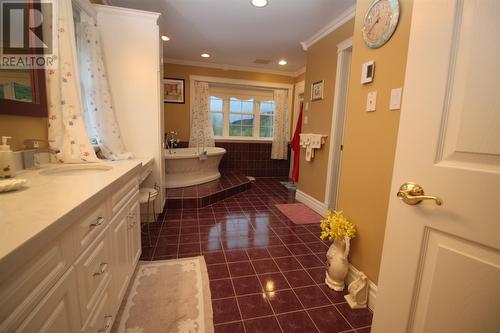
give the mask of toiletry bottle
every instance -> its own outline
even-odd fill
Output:
[[[11,138],[10,136],[2,136],[2,143],[0,146],[0,178],[9,178],[14,177],[15,173],[15,164],[14,155],[10,147],[7,143],[7,140]]]

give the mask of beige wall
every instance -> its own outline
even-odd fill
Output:
[[[164,67],[164,77],[183,79],[185,80],[185,104],[178,104],[164,103],[165,117],[165,131],[177,131],[179,134],[179,139],[185,141],[189,141],[190,123],[190,86],[189,75],[195,75],[208,76],[257,81],[294,84],[296,80],[292,77],[281,75],[254,72],[238,71],[230,70],[226,71],[221,69],[192,66],[172,64],[166,63]]]
[[[350,259],[353,265],[364,272],[373,282],[377,283],[384,236],[391,182],[394,160],[400,111],[388,111],[390,90],[394,88],[403,87],[411,17],[412,0],[400,0],[400,20],[396,31],[390,40],[379,49],[370,49],[363,43],[361,31],[364,12],[372,0],[358,0],[357,4],[355,30],[353,42],[353,55],[348,100],[348,106],[344,139],[344,147],[339,194],[339,207],[352,222],[356,224],[359,236],[352,242]],[[372,84],[360,85],[361,64],[369,60],[375,60],[375,76]],[[377,91],[377,112],[365,112],[366,96],[369,91]]]
[[[307,69],[305,77],[305,103],[309,103],[308,111],[304,111],[304,116],[308,116],[308,124],[303,124],[302,132],[322,134],[330,135],[333,103],[333,98],[336,76],[337,54],[337,44],[351,37],[353,33],[354,20],[350,20],[339,28],[322,39],[310,47],[307,53]],[[301,158],[298,189],[322,202],[324,201],[330,137],[322,148],[315,151],[315,156],[312,162],[305,162],[303,152]],[[310,101],[310,88],[312,83],[320,80],[324,80],[324,100]]]
[[[12,136],[11,147],[14,150],[20,150],[24,148],[23,141],[26,139],[43,139],[47,140],[48,136],[47,118],[43,117],[31,117],[7,115],[0,115],[0,136]]]
[[[344,151],[342,163],[338,207],[357,226],[358,236],[352,242],[350,258],[353,265],[364,272],[373,282],[377,283],[384,235],[400,112],[388,110],[390,91],[393,88],[403,87],[411,17],[412,0],[400,0],[400,23],[391,39],[379,49],[369,49],[363,42],[361,30],[365,12],[372,0],[357,0],[355,23],[351,21],[313,45],[308,51],[306,82],[306,101],[310,100],[310,83],[320,80],[325,80],[325,98],[321,101],[309,102],[309,110],[304,114],[309,116],[309,124],[303,126],[303,131],[330,135],[337,54],[336,44],[353,34],[353,48],[344,139]],[[302,158],[300,168],[299,189],[324,203],[330,137],[323,148],[316,151],[314,161],[309,163]],[[362,63],[371,60],[375,60],[375,77],[371,84],[363,85],[359,84]],[[369,113],[365,111],[366,99],[368,91],[377,91],[377,111]]]

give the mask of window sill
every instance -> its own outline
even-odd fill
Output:
[[[249,143],[270,143],[272,142],[272,138],[265,139],[263,138],[244,138],[226,137],[214,137],[215,142],[230,142]]]

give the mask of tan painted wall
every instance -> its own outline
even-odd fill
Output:
[[[12,136],[11,147],[14,150],[20,150],[24,148],[23,141],[26,139],[43,139],[47,140],[48,136],[47,118],[6,115],[0,115],[0,136]]]
[[[190,86],[189,75],[195,75],[219,77],[234,79],[271,82],[293,84],[295,83],[295,78],[287,76],[255,72],[237,71],[230,70],[226,71],[221,69],[192,66],[165,63],[164,68],[164,77],[183,79],[185,80],[185,104],[176,104],[164,103],[165,117],[165,131],[177,131],[179,134],[179,139],[185,141],[189,141],[190,123]]]
[[[381,257],[387,213],[393,167],[399,121],[400,111],[389,111],[390,89],[403,87],[413,0],[400,0],[400,20],[396,32],[386,44],[378,49],[370,49],[363,43],[361,30],[364,13],[371,0],[358,0],[357,4],[355,29],[353,41],[353,55],[348,100],[348,106],[344,139],[344,151],[340,182],[339,207],[358,228],[358,237],[352,242],[350,259],[353,265],[364,272],[370,280],[377,283]],[[372,84],[360,85],[361,64],[369,60],[375,60],[375,76]],[[377,111],[369,113],[365,111],[366,99],[368,91],[377,91]]]
[[[322,134],[330,135],[334,92],[336,75],[337,55],[337,44],[351,37],[353,33],[354,20],[351,20],[310,47],[307,53],[307,69],[305,77],[305,102],[309,104],[309,109],[304,112],[304,117],[308,115],[308,124],[303,124],[302,132]],[[298,188],[302,191],[323,202],[325,193],[325,186],[327,171],[329,144],[330,142],[329,137],[326,143],[322,148],[315,151],[315,156],[312,162],[306,162],[304,158],[304,153],[301,154],[301,158]],[[310,102],[310,93],[311,83],[324,79],[324,99]]]

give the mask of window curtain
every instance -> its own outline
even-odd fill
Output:
[[[289,130],[288,126],[289,122],[288,101],[288,91],[279,89],[274,91],[275,112],[274,123],[274,133],[272,143],[271,155],[271,159],[288,159],[288,144]]]
[[[190,121],[191,126],[190,131],[189,147],[196,147],[200,146],[211,147],[215,146],[210,110],[210,101],[209,84],[206,82],[195,81],[194,84],[194,94],[193,105],[191,106]]]
[[[77,35],[76,33],[80,77],[85,122],[91,141],[99,146],[104,157],[111,160],[120,160],[132,158],[132,154],[126,150],[121,137],[120,130],[113,107],[113,103],[110,89],[103,58],[98,28],[95,19],[83,11],[80,11],[80,19],[77,25]]]
[[[77,57],[74,39],[74,32],[72,8],[71,0],[61,0],[59,4],[59,16],[57,20],[58,57],[54,66],[46,70],[47,97],[48,107],[48,134],[51,147],[59,152],[55,155],[59,163],[70,163],[97,162],[98,160],[89,141],[82,113],[82,105],[79,87],[79,80],[76,61]]]

